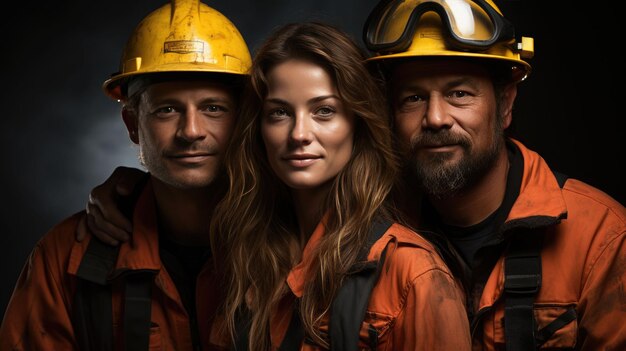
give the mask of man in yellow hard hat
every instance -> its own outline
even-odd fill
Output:
[[[137,26],[127,43],[120,65],[120,70],[104,83],[105,93],[123,103],[122,116],[132,142],[139,145],[140,160],[149,172],[133,209],[133,233],[131,241],[114,248],[90,237],[80,243],[72,240],[77,227],[85,218],[85,211],[73,215],[56,226],[40,240],[28,259],[17,284],[0,328],[0,350],[148,350],[208,350],[213,348],[209,341],[214,315],[220,302],[218,277],[209,258],[209,225],[211,210],[225,192],[221,162],[235,122],[240,87],[251,63],[248,47],[235,26],[222,14],[197,0],[174,0],[149,14]]]
[[[533,350],[537,349],[626,350],[626,208],[605,193],[587,184],[553,171],[539,155],[508,135],[518,84],[530,74],[531,67],[527,62],[534,50],[532,38],[516,37],[513,27],[491,0],[382,0],[370,15],[364,29],[364,42],[374,54],[370,61],[378,65],[387,75],[397,137],[406,162],[408,191],[404,190],[406,214],[421,233],[432,233],[431,238],[438,243],[449,264],[466,288],[468,299],[467,309],[472,325],[473,342],[475,350]]]

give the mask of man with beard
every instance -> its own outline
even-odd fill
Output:
[[[365,26],[364,37],[367,47],[376,54],[369,61],[380,66],[388,80],[397,136],[406,162],[406,188],[398,192],[403,195],[407,217],[420,233],[428,234],[439,246],[448,263],[464,285],[468,294],[467,310],[471,321],[474,350],[533,350],[539,348],[589,350],[626,350],[626,209],[605,193],[582,182],[552,171],[540,156],[505,133],[512,120],[512,111],[518,85],[530,72],[531,67],[524,59],[532,57],[533,38],[516,39],[513,27],[490,0],[444,2],[423,0],[410,2],[383,0],[372,12]]]

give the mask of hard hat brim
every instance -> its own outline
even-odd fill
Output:
[[[511,63],[513,68],[518,71],[513,75],[515,81],[521,81],[527,78],[531,71],[531,66],[525,61],[512,58],[508,58],[500,56],[485,54],[466,52],[458,52],[442,50],[443,51],[428,51],[428,53],[424,55],[417,54],[413,51],[411,51],[375,56],[367,59],[367,62],[375,62],[405,59],[414,59],[416,60],[434,58],[463,58],[487,60]]]
[[[163,65],[157,68],[153,68],[144,71],[142,70],[115,75],[114,77],[107,80],[103,83],[102,87],[106,95],[114,99],[121,100],[126,98],[122,92],[121,86],[127,82],[129,78],[134,76],[152,74],[172,72],[172,73],[179,72],[193,73],[194,72],[201,73],[241,75],[246,75],[249,73],[239,70],[224,69],[223,67],[215,65],[215,66],[204,63],[199,64],[195,63],[178,63],[176,64]]]

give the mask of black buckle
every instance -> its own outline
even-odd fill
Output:
[[[505,281],[504,288],[507,293],[516,294],[534,294],[538,292],[541,285],[541,274],[525,274],[521,275],[507,275]]]

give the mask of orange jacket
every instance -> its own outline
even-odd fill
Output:
[[[385,247],[389,246],[380,276],[372,291],[365,319],[362,325],[359,349],[368,349],[368,327],[374,327],[378,335],[378,345],[377,350],[412,351],[418,350],[461,351],[470,349],[470,340],[468,324],[464,304],[464,296],[448,269],[431,244],[412,231],[398,224],[393,224],[377,242],[372,246],[368,256],[368,261],[377,261]],[[302,296],[304,285],[307,278],[305,272],[313,257],[313,252],[324,232],[324,227],[320,223],[309,240],[304,250],[301,263],[294,267],[288,277],[287,281],[292,293],[286,300]],[[292,305],[282,303],[270,324],[271,339],[275,349],[280,345],[286,333],[291,317]],[[319,350],[319,347],[303,343],[301,350]],[[323,325],[322,330],[328,331],[328,325]]]
[[[79,243],[74,240],[77,223],[85,214],[81,211],[58,224],[37,243],[21,273],[0,328],[0,350],[74,350],[78,348],[72,323],[73,298],[77,280],[76,273],[89,241]],[[162,265],[159,254],[154,201],[152,188],[149,181],[134,210],[134,227],[131,241],[121,246],[115,272],[141,269],[158,270],[152,289],[152,303],[150,339],[150,348],[162,350],[192,350],[190,322],[173,281]],[[216,304],[214,276],[211,263],[206,263],[197,280],[197,306],[200,335],[204,350],[211,350],[208,339]],[[123,316],[122,309],[123,292],[114,288],[112,299],[115,348],[121,349],[120,335]]]
[[[523,158],[523,174],[519,194],[503,226],[503,237],[516,228],[538,223],[537,218],[543,218],[545,228],[543,245],[541,250],[542,284],[534,303],[534,314],[539,328],[545,326],[570,307],[575,307],[577,318],[557,331],[541,348],[549,349],[604,350],[626,350],[626,209],[605,193],[578,180],[569,179],[561,190],[552,172],[541,157],[513,139]],[[503,299],[504,277],[504,257],[501,256],[489,276],[478,305],[477,319],[471,324],[476,327],[472,332],[475,350],[504,350],[504,303]]]

